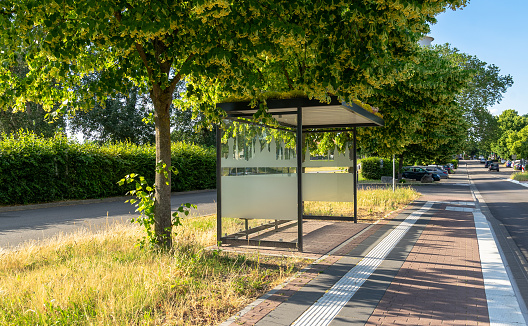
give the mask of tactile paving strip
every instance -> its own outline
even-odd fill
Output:
[[[316,302],[301,315],[292,325],[301,326],[324,326],[329,324],[352,297],[365,281],[366,281],[419,218],[424,213],[431,208],[434,202],[427,202],[421,209],[411,214],[386,237],[377,245],[355,266],[348,272],[337,282]]]

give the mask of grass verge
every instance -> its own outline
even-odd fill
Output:
[[[394,193],[391,187],[379,188],[367,187],[358,191],[358,220],[365,222],[372,222],[382,218],[389,212],[402,208],[420,196],[420,194],[410,187],[397,187]],[[305,202],[305,214],[317,216],[353,216],[354,207],[353,202]]]
[[[175,240],[175,249],[171,252],[151,252],[138,249],[135,245],[136,239],[142,235],[137,227],[121,225],[97,234],[84,233],[52,240],[42,245],[28,245],[16,251],[2,253],[0,257],[0,325],[216,325],[238,311],[244,306],[306,265],[308,261],[295,258],[265,257],[254,255],[231,255],[224,252],[204,250],[205,246],[214,243],[215,216],[190,219],[185,226],[178,229],[179,233]]]
[[[528,173],[517,172],[510,174],[510,179],[516,180],[519,181],[528,181]]]
[[[135,246],[136,240],[142,236],[142,231],[134,225],[116,225],[98,233],[81,232],[70,236],[63,236],[38,244],[28,244],[15,251],[0,252],[0,325],[217,325],[269,290],[282,282],[311,261],[293,257],[273,257],[250,254],[244,255],[204,249],[215,244],[216,228],[216,216],[207,216],[184,220],[174,240],[175,248],[170,252],[143,251]],[[360,218],[365,221],[383,217],[389,212],[402,207],[417,197],[417,193],[408,188],[400,188],[394,193],[389,189],[362,189],[358,194]],[[349,213],[351,208],[348,203],[338,203],[337,206],[321,206],[319,215],[330,212],[336,214]],[[315,206],[307,205],[307,210],[316,213]],[[232,224],[233,231],[240,226]]]

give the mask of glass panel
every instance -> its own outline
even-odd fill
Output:
[[[221,205],[222,209],[221,216],[235,218],[262,219],[293,220],[297,220],[297,178],[296,174],[259,174],[257,175],[229,176],[221,177],[222,186]]]

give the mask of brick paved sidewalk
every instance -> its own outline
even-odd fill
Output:
[[[445,211],[446,204],[437,204],[434,214],[395,278],[369,319],[366,325],[489,325],[488,313],[476,233],[472,214],[468,212]]]

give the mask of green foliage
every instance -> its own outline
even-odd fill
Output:
[[[154,147],[149,145],[140,146],[125,142],[109,143],[101,145],[93,143],[80,144],[74,141],[68,140],[64,134],[57,134],[52,138],[43,138],[32,133],[22,131],[12,136],[2,135],[0,142],[0,204],[6,205],[35,203],[71,199],[99,198],[122,195],[133,189],[119,187],[116,182],[131,171],[144,176],[149,185],[154,183],[155,153]],[[180,172],[172,175],[172,191],[183,191],[216,188],[216,158],[214,150],[184,143],[172,143],[172,165]]]
[[[392,176],[393,171],[392,170],[392,160],[383,159],[378,157],[369,157],[363,159],[360,161],[361,165],[361,171],[362,176],[366,179],[375,180],[379,180],[383,176]]]
[[[154,205],[155,199],[155,185],[150,186],[142,176],[133,173],[118,181],[118,185],[122,186],[126,184],[134,184],[135,188],[127,193],[137,198],[125,201],[130,203],[136,207],[136,211],[142,215],[131,220],[132,223],[136,223],[142,226],[145,230],[146,236],[138,240],[138,246],[141,248],[159,248],[159,243],[165,243],[165,241],[160,241],[159,236],[155,234],[155,226],[156,222]],[[172,236],[174,228],[181,225],[180,214],[188,215],[190,207],[196,209],[196,205],[188,203],[183,203],[172,215],[172,220],[170,225],[162,236]],[[156,171],[167,174],[166,169],[166,164],[159,162],[156,167]],[[168,181],[168,174],[166,178]],[[173,172],[176,172],[173,168]]]
[[[460,52],[455,48],[450,48],[448,44],[437,46],[438,50],[448,57],[465,70],[471,71],[472,77],[468,85],[457,94],[457,102],[464,110],[464,116],[468,123],[468,135],[466,145],[466,152],[472,154],[476,154],[480,152],[489,152],[492,143],[496,141],[500,136],[497,123],[497,119],[489,112],[488,108],[496,104],[500,103],[507,89],[513,85],[513,79],[511,75],[501,75],[498,67],[492,64],[488,64],[474,56]]]
[[[151,144],[155,142],[154,131],[154,124],[145,123],[143,120],[148,117],[152,110],[149,106],[148,99],[140,94],[137,88],[133,88],[126,95],[120,94],[112,98],[105,99],[105,105],[96,104],[91,110],[86,111],[79,111],[69,117],[69,126],[73,132],[81,132],[86,139],[101,142],[106,142],[127,141],[136,144]]]
[[[456,153],[460,150],[467,135],[467,124],[464,118],[462,108],[455,102],[457,94],[469,83],[471,73],[462,69],[437,49],[433,48],[422,48],[418,53],[418,61],[412,67],[414,74],[410,78],[385,87],[377,91],[367,100],[370,104],[379,107],[386,124],[382,127],[359,128],[358,133],[358,143],[363,153],[368,155],[375,154],[389,157],[394,155],[420,161],[425,160],[442,161]]]
[[[459,168],[458,167],[459,161],[455,159],[453,159],[449,162],[453,164],[455,169]]]

